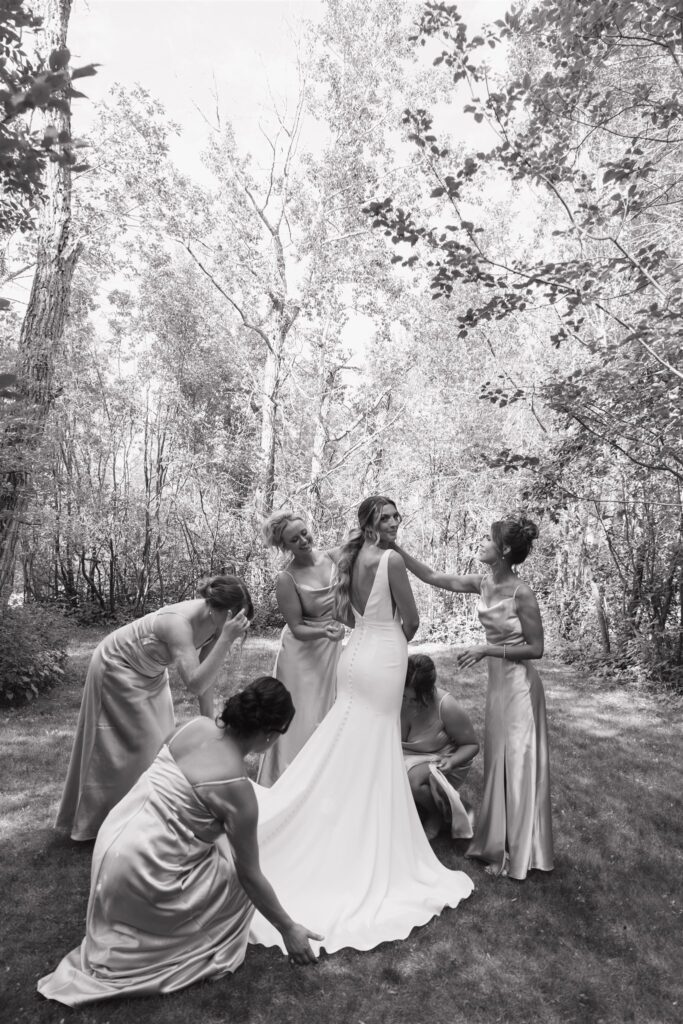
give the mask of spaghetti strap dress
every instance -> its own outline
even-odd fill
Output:
[[[73,1007],[107,999],[170,993],[203,979],[220,977],[235,971],[244,959],[253,907],[236,876],[230,844],[223,827],[203,801],[202,794],[211,786],[229,803],[231,790],[240,782],[252,785],[243,777],[192,785],[174,760],[170,746],[164,745],[151,765],[101,825],[94,848],[85,937],[80,945],[63,958],[55,970],[38,981],[38,991],[45,997]]]
[[[507,851],[509,859],[508,875],[522,881],[530,869],[553,870],[553,853],[548,742],[544,689],[538,673],[530,662],[489,658],[484,743],[484,792],[473,839],[466,856],[476,857],[503,868]],[[525,643],[521,622],[516,613],[516,592],[512,595],[488,605],[481,598],[478,608],[479,617],[485,629],[487,644],[513,646]]]
[[[447,771],[437,768],[437,763],[441,758],[450,756],[456,752],[458,748],[446,731],[441,718],[441,707],[448,694],[443,692],[438,704],[436,717],[417,734],[409,734],[409,738],[402,741],[402,747],[405,767],[408,772],[419,765],[428,764],[430,772],[430,789],[438,810],[449,825],[452,838],[467,839],[472,838],[473,834],[471,819],[458,792],[467,778],[474,759]]]
[[[335,700],[337,667],[342,648],[340,643],[325,638],[303,641],[296,638],[287,624],[282,632],[273,673],[290,691],[296,712],[289,729],[261,758],[257,780],[264,787],[271,787],[293,760],[330,709]],[[315,626],[334,621],[334,586],[331,579],[327,587],[315,588],[300,584],[289,574],[297,591],[304,615],[303,625]],[[332,563],[331,576],[336,567]]]
[[[73,747],[55,827],[69,831],[72,839],[82,841],[93,839],[107,814],[131,788],[152,762],[165,739],[175,727],[174,711],[167,670],[172,658],[169,648],[155,635],[154,626],[158,616],[166,613],[161,609],[123,626],[104,638],[93,653],[87,673]]]
[[[407,644],[398,615],[394,613],[388,577],[388,551],[381,557],[364,612],[354,611],[355,627],[338,663],[336,702],[291,765],[271,788],[255,787],[259,808],[258,836],[261,868],[291,916],[324,937],[323,943],[310,943],[331,953],[344,947],[366,950],[386,941],[401,939],[448,907],[454,907],[471,893],[474,885],[464,872],[449,870],[437,859],[422,828],[403,763],[399,720],[407,662]],[[250,942],[279,946],[284,951],[282,936],[257,910],[250,930]]]

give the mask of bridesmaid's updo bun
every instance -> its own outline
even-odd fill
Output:
[[[276,732],[285,733],[295,713],[291,695],[282,682],[272,676],[260,676],[244,689],[228,699],[216,721],[231,730],[240,737],[249,737],[259,732],[270,733]]]
[[[509,557],[511,565],[521,564],[526,558],[531,550],[533,541],[539,536],[538,526],[532,521],[520,515],[509,515],[505,519],[493,523],[491,527],[491,537],[502,553],[504,546],[510,547]]]
[[[289,523],[297,521],[305,522],[304,516],[290,511],[280,511],[274,513],[267,518],[262,527],[262,534],[266,546],[276,547],[280,550],[284,550],[282,538],[283,532]]]
[[[254,616],[254,609],[251,597],[245,584],[237,577],[230,575],[219,575],[202,580],[197,589],[198,595],[204,598],[211,607],[229,610],[234,616],[242,609],[250,621]]]

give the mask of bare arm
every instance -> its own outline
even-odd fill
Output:
[[[295,962],[302,964],[315,962],[316,958],[308,939],[321,940],[323,937],[296,923],[287,913],[279,901],[272,887],[261,871],[257,838],[258,806],[251,782],[244,780],[223,788],[227,790],[226,798],[222,799],[219,790],[203,791],[202,796],[226,828],[232,849],[238,880],[254,905],[279,931],[291,956]]]
[[[439,572],[420,562],[395,543],[393,549],[400,554],[408,570],[424,582],[432,586],[449,591],[459,593],[480,593],[482,574],[465,575],[461,576]]]
[[[198,700],[200,715],[214,720],[215,716],[215,686],[213,683],[198,696]],[[215,645],[216,639],[215,637],[203,646],[199,652],[199,662],[203,664]]]
[[[326,549],[326,553],[331,560],[337,565],[342,551],[342,544],[330,549]]]
[[[523,635],[526,642],[527,651],[526,658],[531,660],[542,658],[544,651],[544,632],[539,607],[535,596],[531,588],[526,585],[521,585],[515,597],[517,615],[521,623]]]
[[[469,667],[485,657],[494,657],[516,662],[539,659],[544,655],[544,633],[538,604],[534,594],[527,585],[521,584],[518,589],[515,599],[515,606],[522,628],[524,643],[512,645],[479,645],[464,649],[456,657],[458,667],[463,668]]]
[[[454,753],[441,759],[438,763],[439,767],[446,770],[455,768],[467,763],[473,759],[479,751],[479,744],[469,716],[463,710],[452,696],[447,695],[441,705],[441,719],[445,730],[449,737],[458,748]]]
[[[292,577],[288,572],[282,572],[278,575],[276,587],[276,596],[279,609],[292,633],[298,640],[307,641],[324,638],[334,641],[341,640],[344,635],[343,627],[338,623],[330,621],[324,621],[314,626],[303,622],[304,615],[300,599]]]
[[[396,551],[391,551],[388,560],[388,579],[391,593],[400,615],[403,631],[408,641],[413,638],[419,626],[419,615],[405,565],[401,556]]]
[[[183,682],[190,692],[200,696],[211,687],[227,656],[234,641],[245,634],[250,622],[242,610],[237,615],[226,620],[222,630],[203,660],[195,648],[192,628],[190,623],[180,615],[164,616],[170,620],[160,637],[169,649]]]
[[[215,720],[215,685],[210,685],[203,693],[199,695],[198,700],[200,715]]]

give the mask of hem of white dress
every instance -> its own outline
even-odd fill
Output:
[[[416,928],[424,927],[448,909],[456,909],[459,904],[474,892],[475,887],[473,882],[468,892],[463,894],[452,902],[445,903],[440,910],[430,910],[425,916],[413,921],[406,927],[399,932],[393,930],[389,933],[371,937],[364,940],[355,936],[344,940],[327,943],[312,942],[311,946],[318,952],[324,952],[329,955],[336,953],[343,949],[352,949],[362,952],[368,951],[384,943],[400,941],[404,941],[412,932]],[[259,938],[255,939],[250,936],[248,941],[250,945],[258,945],[268,948],[279,948],[286,956],[287,950],[283,943],[276,938],[269,940]]]

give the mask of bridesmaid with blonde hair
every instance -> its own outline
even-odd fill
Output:
[[[296,716],[288,732],[262,756],[257,781],[268,788],[273,785],[296,756],[330,709],[336,697],[336,673],[345,627],[334,619],[334,580],[339,549],[323,550],[316,548],[314,538],[302,514],[280,510],[269,517],[263,527],[264,542],[290,556],[290,561],[277,577],[276,596],[278,607],[285,621],[273,673],[290,690],[296,710]]]

